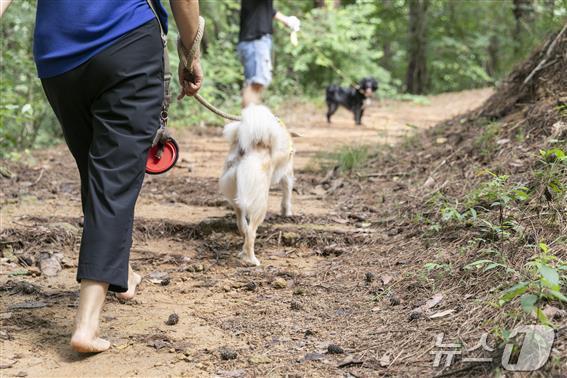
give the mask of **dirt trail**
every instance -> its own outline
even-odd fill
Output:
[[[235,257],[240,247],[231,212],[217,192],[217,180],[227,148],[219,129],[194,129],[176,134],[183,152],[178,167],[166,175],[147,178],[136,211],[137,218],[132,264],[146,277],[135,300],[123,305],[109,295],[101,330],[114,344],[110,352],[84,358],[70,351],[68,343],[78,295],[74,275],[80,231],[80,208],[77,179],[70,156],[63,146],[39,153],[32,170],[18,172],[18,180],[1,194],[0,229],[4,251],[0,279],[0,307],[2,351],[0,358],[0,376],[65,376],[217,376],[226,377],[281,375],[334,376],[358,372],[364,376],[394,373],[396,363],[387,368],[354,361],[338,367],[350,351],[366,354],[375,349],[361,346],[354,321],[366,316],[374,331],[384,322],[393,322],[384,314],[341,302],[357,290],[351,283],[365,278],[356,276],[355,262],[344,258],[343,250],[358,250],[368,245],[372,233],[381,233],[346,221],[324,195],[315,189],[308,168],[318,153],[332,150],[342,144],[394,143],[416,128],[424,128],[477,106],[491,93],[488,89],[432,96],[426,106],[392,100],[373,104],[363,119],[364,127],[355,127],[350,113],[340,110],[329,127],[324,120],[323,111],[304,104],[290,107],[281,115],[290,129],[303,135],[296,140],[298,183],[294,203],[295,217],[287,219],[278,216],[280,194],[276,190],[271,197],[270,214],[259,232],[257,254],[263,265],[258,268],[241,267]],[[22,266],[13,262],[16,257],[34,257],[45,251],[64,253],[66,266],[56,277],[21,275]],[[167,286],[148,280],[154,272],[168,273]],[[222,360],[219,350],[223,346],[237,352],[236,360]],[[324,353],[330,343],[339,344],[347,353],[336,355]],[[179,315],[179,324],[169,326],[164,323],[173,312]],[[22,286],[23,280],[36,286]]]

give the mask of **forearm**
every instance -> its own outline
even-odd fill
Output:
[[[278,21],[284,24],[284,25],[286,24],[287,16],[278,11],[277,11],[274,16],[273,18]]]
[[[183,46],[187,49],[191,49],[198,31],[199,23],[199,0],[170,0],[171,9],[176,23]]]
[[[12,0],[0,0],[0,17],[2,17],[6,10],[9,6],[11,4]]]

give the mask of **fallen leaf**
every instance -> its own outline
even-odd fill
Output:
[[[427,180],[424,182],[423,187],[426,188],[432,187],[435,183],[435,179],[431,176],[428,176]]]
[[[350,366],[355,365],[359,365],[363,364],[363,361],[357,358],[353,355],[349,355],[336,366],[339,368],[341,368]]]
[[[381,367],[387,367],[389,366],[391,362],[389,354],[384,354],[380,359],[380,361],[379,362]]]
[[[391,281],[393,278],[392,276],[387,274],[383,274],[381,277],[381,280],[384,285],[386,285],[391,282]]]
[[[431,319],[440,318],[448,315],[456,311],[455,309],[451,309],[439,312],[438,312],[428,317]]]
[[[319,361],[325,358],[325,355],[318,353],[307,353],[303,358],[301,361],[301,362],[306,361]]]
[[[422,307],[424,310],[428,310],[434,307],[441,302],[443,298],[443,294],[439,293],[438,293],[434,295],[432,299],[428,300]]]

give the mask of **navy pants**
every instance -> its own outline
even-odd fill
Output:
[[[163,96],[163,47],[157,21],[151,21],[117,39],[115,43],[82,65],[61,75],[42,80],[43,87],[50,103],[62,127],[66,142],[79,168],[84,224],[77,274],[77,281],[85,279],[109,283],[110,291],[123,292],[128,289],[128,265],[132,239],[132,230],[135,204],[144,178],[146,157],[159,123],[159,117]]]

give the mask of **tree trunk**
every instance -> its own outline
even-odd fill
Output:
[[[513,0],[513,12],[515,19],[515,26],[513,38],[514,38],[514,50],[515,54],[520,53],[525,43],[529,33],[532,29],[533,23],[535,19],[534,2],[533,0]]]
[[[409,0],[409,46],[408,51],[409,59],[406,84],[408,93],[421,94],[426,91],[427,81],[427,58],[426,54],[427,46],[427,11],[430,0]]]
[[[500,48],[499,37],[494,33],[490,38],[488,47],[487,48],[488,58],[487,56],[486,69],[487,73],[493,78],[495,78],[499,71],[499,55],[498,55]]]
[[[391,72],[393,67],[393,63],[392,62],[394,53],[391,46],[391,39],[388,33],[386,38],[382,38],[382,47],[383,55],[380,61],[382,67]],[[382,3],[383,17],[387,17],[391,15],[392,8],[393,8],[392,4],[392,0],[383,0]]]

